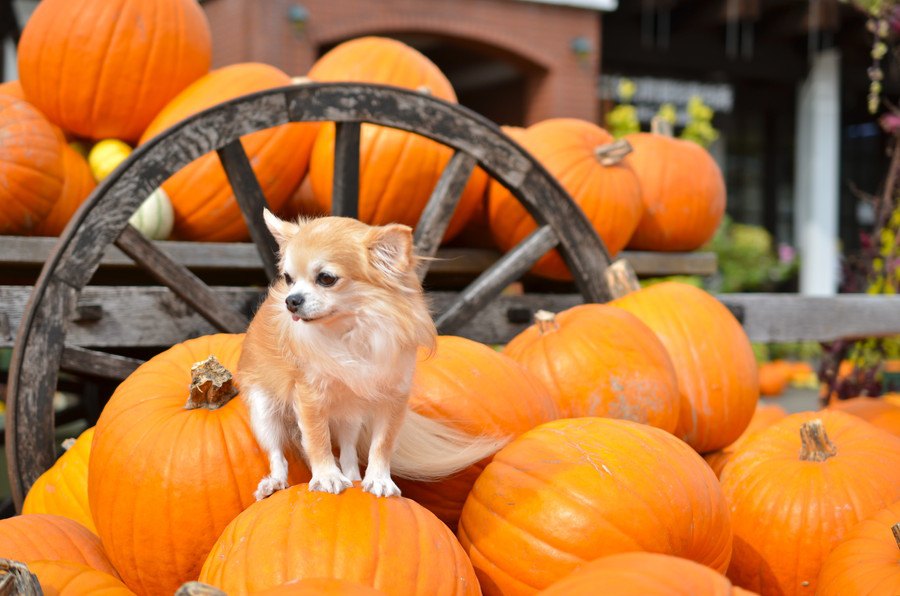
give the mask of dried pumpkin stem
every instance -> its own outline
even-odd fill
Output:
[[[416,89],[416,91],[422,94],[427,95],[432,95],[432,91],[430,87],[427,85],[422,84],[424,85],[419,85]]]
[[[32,574],[26,565],[20,562],[7,559],[0,559],[0,596],[39,596],[43,594],[36,576]]]
[[[540,335],[544,335],[559,329],[559,325],[556,319],[555,313],[541,309],[536,312],[534,316],[535,323],[537,326]]]
[[[799,458],[803,461],[809,461],[822,462],[837,454],[837,450],[835,446],[828,437],[821,419],[813,419],[803,424],[800,429],[800,432],[802,444]]]
[[[621,162],[623,158],[633,151],[633,148],[626,139],[620,139],[611,143],[594,148],[594,155],[602,166],[610,166],[615,165]]]
[[[174,596],[226,596],[226,593],[218,588],[198,581],[191,581],[184,584],[175,592]]]
[[[674,128],[671,122],[659,116],[654,116],[651,120],[651,133],[663,136],[672,137],[674,136]]]
[[[220,408],[229,402],[238,392],[233,383],[233,375],[212,355],[205,360],[194,364],[191,369],[192,377],[190,388],[190,395],[185,406],[186,409],[206,408],[212,410]]]
[[[892,525],[891,529],[896,543],[900,550],[900,523]]]

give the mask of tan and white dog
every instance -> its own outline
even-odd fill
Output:
[[[506,441],[470,436],[408,410],[408,400],[419,346],[434,350],[436,332],[418,279],[410,227],[397,224],[374,228],[351,218],[328,217],[288,223],[265,211],[265,222],[278,243],[281,277],[275,281],[248,329],[238,369],[242,394],[249,405],[253,432],[270,459],[270,474],[261,480],[255,495],[259,500],[287,486],[288,472],[284,449],[299,441],[312,473],[309,489],[338,494],[360,479],[364,490],[379,496],[400,495],[390,473],[409,479],[432,480],[447,476],[496,452]],[[360,476],[359,456],[367,463],[364,479]],[[339,448],[339,465],[334,456],[333,444]]]

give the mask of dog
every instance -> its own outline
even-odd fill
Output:
[[[287,486],[288,469],[284,449],[299,444],[311,471],[309,490],[338,494],[361,479],[363,489],[377,496],[393,496],[401,494],[390,473],[413,480],[435,480],[452,474],[495,453],[507,440],[485,437],[473,437],[409,410],[408,400],[419,347],[433,353],[436,343],[436,330],[417,275],[411,228],[403,225],[370,226],[351,218],[331,217],[283,221],[265,209],[264,220],[279,247],[279,274],[248,328],[238,366],[239,387],[249,407],[252,430],[261,448],[268,454],[270,472],[260,482],[254,495],[258,501]],[[360,473],[360,458],[366,465],[364,478]],[[335,444],[340,452],[337,462],[332,448]]]

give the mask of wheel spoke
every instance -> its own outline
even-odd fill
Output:
[[[357,122],[337,122],[335,126],[334,164],[332,194],[332,215],[359,218],[358,198],[359,194],[360,139],[361,129],[361,124]]]
[[[143,361],[136,359],[94,350],[90,350],[74,346],[66,346],[63,351],[60,365],[63,370],[115,380],[122,380],[128,377]]]

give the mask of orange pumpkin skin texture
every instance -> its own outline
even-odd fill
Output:
[[[634,149],[627,159],[639,181],[643,208],[643,214],[627,245],[629,249],[663,251],[689,251],[699,248],[713,236],[724,214],[726,201],[726,191],[722,173],[712,156],[696,143],[651,133],[635,133],[625,137]]]
[[[786,388],[790,379],[789,372],[784,366],[771,362],[759,364],[759,386],[761,396],[777,396],[782,394]]]
[[[415,226],[440,175],[452,155],[452,149],[419,135],[385,127],[364,124],[361,131],[360,154],[359,219],[369,224],[380,225],[394,222]],[[416,50],[399,41],[377,37],[362,37],[340,44],[324,55],[311,68],[307,76],[315,82],[355,82],[383,84],[417,90],[456,104],[456,96],[449,81],[433,62]],[[330,213],[333,176],[334,124],[327,124],[322,127],[313,150],[310,172],[314,196],[321,211]],[[447,241],[461,231],[482,200],[487,182],[487,175],[476,167],[461,197],[444,237]]]
[[[201,157],[174,174],[161,186],[171,199],[175,215],[173,235],[176,239],[218,242],[243,241],[250,237],[234,195],[217,155],[211,153]],[[308,169],[310,153],[320,125],[307,123],[282,125],[259,131],[240,138],[271,211],[280,211],[297,187]],[[193,83],[172,99],[150,124],[140,139],[141,144],[189,116],[220,103],[246,94],[291,84],[291,77],[275,67],[259,63],[240,63],[214,70]]]
[[[605,555],[638,550],[685,557],[724,572],[731,555],[731,532],[727,506],[715,475],[695,451],[669,433],[647,425],[622,420],[602,418],[581,418],[552,421],[523,434],[495,455],[476,482],[464,506],[457,535],[471,559],[485,594],[530,594],[553,584],[585,563]]]
[[[584,304],[554,315],[541,311],[535,316],[543,318],[511,340],[503,351],[538,376],[548,388],[559,406],[562,417],[601,416],[630,420],[647,424],[672,432],[676,427],[680,400],[674,368],[665,348],[653,332],[632,314],[614,307],[600,304]]]
[[[134,592],[130,590],[117,578],[82,564],[64,561],[36,561],[28,564],[29,570],[37,576],[42,589],[45,596],[133,596]]]
[[[391,595],[423,594],[458,595],[479,594],[479,587],[470,562],[450,530],[428,511],[414,502],[402,497],[380,498],[361,490],[358,484],[338,495],[309,491],[307,484],[293,486],[251,506],[230,523],[218,539],[200,573],[200,581],[219,587],[231,596],[236,596],[274,587],[293,580],[321,577],[337,578],[373,587]]]
[[[99,538],[88,530],[73,520],[61,516],[48,514],[26,514],[0,520],[0,551],[3,557],[29,564],[34,561],[50,560],[55,561],[67,561],[84,564],[95,569],[118,577],[118,574],[104,551]]]
[[[89,502],[103,545],[128,588],[140,593],[171,594],[185,581],[196,579],[205,558],[219,534],[234,517],[254,502],[253,491],[269,470],[268,459],[258,446],[250,428],[248,409],[239,395],[217,409],[185,409],[193,364],[214,354],[226,369],[236,371],[244,335],[219,334],[185,341],[148,360],[119,386],[104,409],[97,424],[89,464]],[[301,482],[310,478],[306,468],[295,459],[290,460],[291,482]]]
[[[900,437],[900,406],[889,399],[883,398],[858,397],[845,400],[833,400],[827,408],[844,412],[858,417],[880,428]]]
[[[0,206],[0,235],[20,235],[30,233],[37,224],[50,213],[63,188],[64,172],[62,142],[57,130],[30,103],[10,95],[0,94]]]
[[[747,427],[754,412],[759,398],[757,365],[749,339],[738,321],[717,299],[699,288],[676,282],[664,282],[631,293],[610,303],[635,315],[653,330],[667,349],[675,369],[681,396],[679,421],[674,433],[701,453],[717,450],[734,442]]]
[[[793,414],[758,433],[739,448],[722,472],[721,483],[731,510],[734,535],[734,551],[728,575],[735,584],[765,594],[815,594],[821,565],[826,555],[858,521],[871,515],[900,498],[900,439],[850,415],[839,412],[822,411]],[[801,440],[801,428],[815,419],[820,420],[831,445],[819,439]]]
[[[270,589],[254,592],[253,596],[375,596],[384,595],[382,591],[352,582],[330,578],[313,578],[289,582]]]
[[[592,123],[576,119],[559,118],[546,120],[529,127],[519,141],[562,185],[584,212],[613,257],[625,246],[640,219],[643,208],[638,180],[627,159],[605,166],[596,155],[596,150],[616,140],[607,131]],[[494,182],[489,201],[489,220],[492,234],[497,245],[504,251],[510,250],[538,227],[526,210],[505,188]],[[532,270],[535,274],[558,280],[570,280],[571,276],[558,252],[552,251],[537,262]]]
[[[413,410],[430,418],[444,421],[458,429],[476,436],[515,437],[541,424],[559,418],[556,404],[543,384],[539,379],[510,358],[478,342],[455,336],[438,336],[436,352],[430,357],[422,350],[417,365],[409,403]],[[488,458],[446,479],[435,482],[416,482],[396,479],[403,495],[423,505],[451,528],[455,528],[467,496],[478,476],[488,462]]]
[[[113,138],[134,142],[166,103],[192,82],[209,71],[212,53],[210,28],[204,12],[194,0],[51,0],[37,7],[25,26],[18,49],[18,67],[20,80],[26,96],[52,122],[81,137],[96,139]]]
[[[96,184],[86,159],[69,145],[64,143],[62,147],[63,167],[64,172],[63,186],[58,199],[54,204],[49,213],[34,229],[33,234],[41,236],[59,236],[75,212],[95,188]]]
[[[24,90],[22,88],[21,83],[17,80],[0,83],[0,94],[10,95],[11,96],[20,99],[25,100]]]
[[[747,440],[758,432],[768,427],[787,416],[787,412],[780,406],[772,404],[763,404],[759,403],[749,424],[743,433],[730,445],[722,449],[704,454],[704,458],[719,478],[723,469],[738,448]]]
[[[892,530],[900,521],[900,500],[855,525],[835,547],[825,559],[818,580],[817,596],[842,596],[847,594],[870,595],[887,594],[900,594],[900,529]]]
[[[37,479],[27,494],[23,504],[22,513],[45,513],[59,515],[76,521],[92,532],[97,533],[88,502],[88,465],[94,428],[92,427],[83,432],[69,449],[58,458],[54,465]]]
[[[585,565],[541,592],[540,596],[596,596],[601,585],[603,593],[621,596],[729,596],[737,594],[727,577],[705,566],[690,560],[663,554],[643,552],[631,552],[602,557]]]

